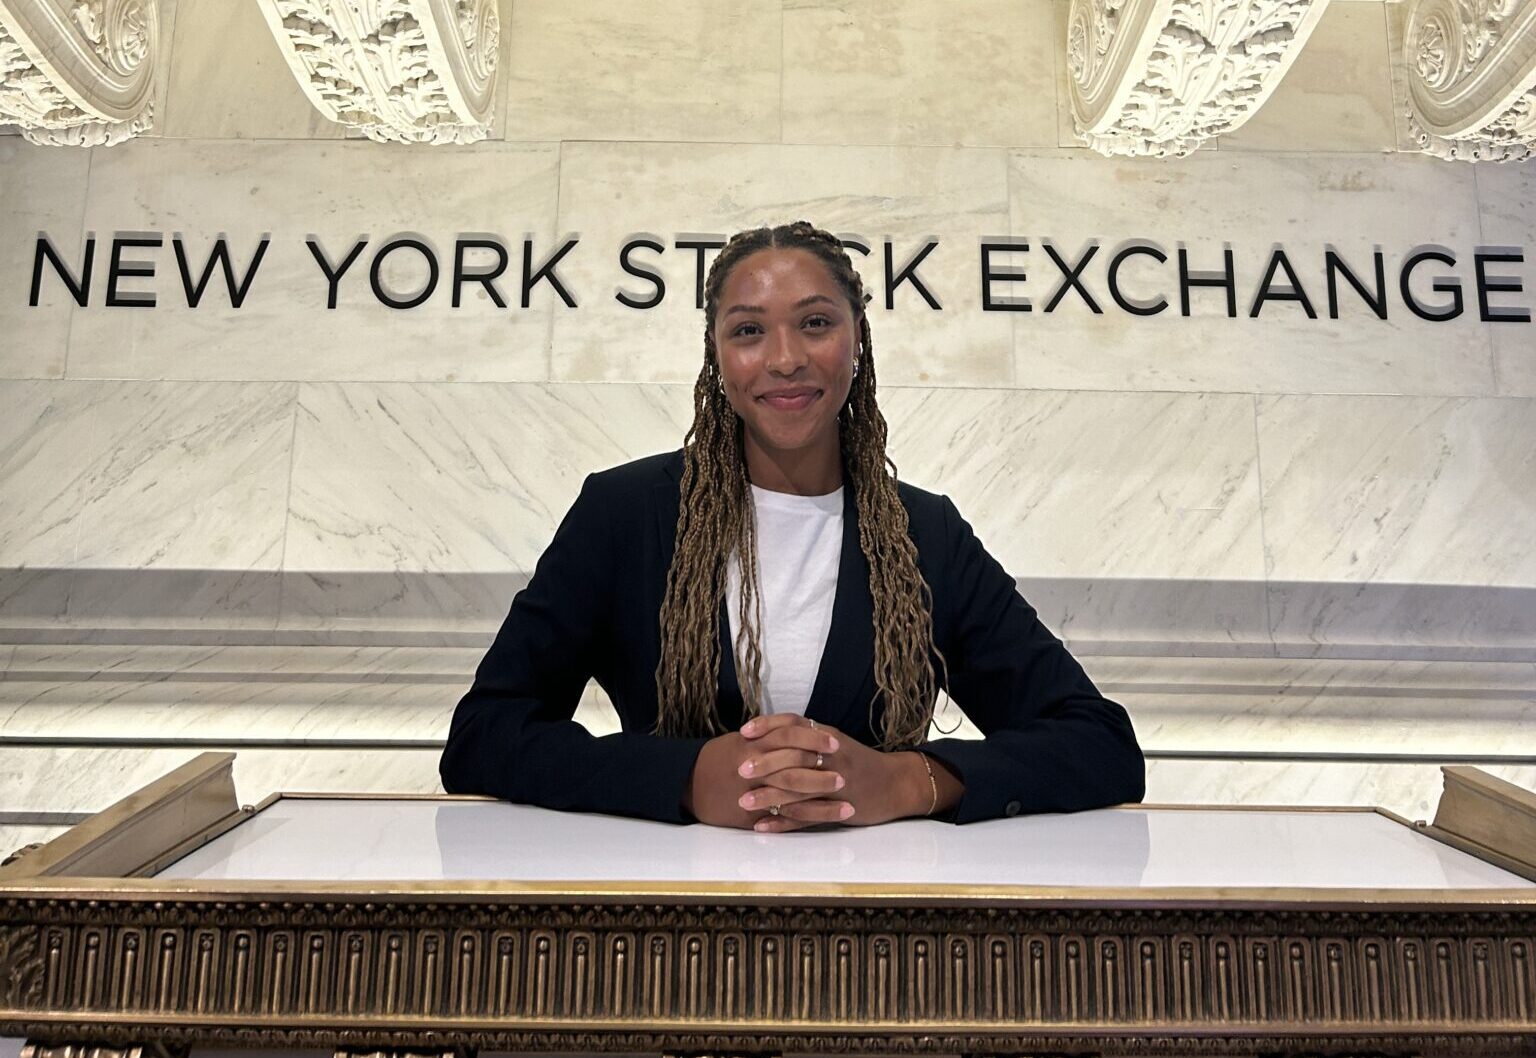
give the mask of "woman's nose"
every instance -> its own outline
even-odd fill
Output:
[[[788,374],[797,369],[807,359],[801,347],[798,334],[792,330],[776,330],[771,334],[768,365],[774,372]]]

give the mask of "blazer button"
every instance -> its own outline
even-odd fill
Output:
[[[1017,816],[1020,812],[1022,807],[1019,801],[1015,800],[1008,802],[1005,807],[1005,815],[1009,817]]]

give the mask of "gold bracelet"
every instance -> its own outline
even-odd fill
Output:
[[[937,808],[938,794],[936,781],[930,761],[926,754],[920,751],[916,751],[924,763],[931,789],[932,800],[926,816],[931,817]]]

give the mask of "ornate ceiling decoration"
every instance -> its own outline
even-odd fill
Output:
[[[381,142],[460,144],[481,140],[489,132],[498,53],[499,25],[496,0],[257,0],[301,88],[321,114]]]
[[[16,124],[29,141],[42,145],[94,146],[115,144],[146,130],[151,126],[154,59],[158,49],[158,21],[154,0],[0,0],[0,123]]]
[[[1401,57],[1410,100],[1407,115],[1410,135],[1421,150],[1449,160],[1522,160],[1536,151],[1536,0],[1411,0]]]
[[[1328,0],[1071,0],[1067,46],[1075,129],[1083,143],[1104,155],[1184,156],[1207,140],[1238,128],[1262,106],[1299,52],[1327,6]]]

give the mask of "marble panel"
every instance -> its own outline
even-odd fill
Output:
[[[1407,69],[1406,64],[1398,62],[1388,62],[1388,76],[1392,99],[1393,132],[1397,151],[1417,153],[1418,147],[1413,141],[1408,125],[1409,92],[1406,77]],[[1409,4],[1404,2],[1389,2],[1384,5],[1389,57],[1407,55],[1405,36]]]
[[[1536,325],[1528,320],[1536,309],[1536,270],[1531,263],[1536,256],[1536,167],[1519,163],[1502,164],[1477,164],[1474,169],[1482,222],[1482,240],[1490,253],[1521,255],[1522,262],[1488,262],[1487,274],[1500,276],[1522,287],[1519,292],[1502,292],[1491,296],[1492,304],[1504,309],[1499,315],[1526,316],[1528,321],[1490,321],[1498,393],[1514,396],[1536,397]]]
[[[1388,68],[1386,8],[1393,5],[1379,2],[1330,3],[1302,50],[1263,106],[1237,130],[1219,139],[1223,150],[1368,151],[1394,151],[1396,146]]]
[[[482,648],[450,647],[283,644],[210,645],[191,643],[60,643],[25,643],[0,649],[13,652],[0,671],[1,680],[7,671],[14,677],[62,682],[106,678],[146,680],[165,683],[261,679],[279,681],[299,681],[319,678],[360,683],[388,683],[404,680],[414,683],[467,684],[483,654]]]
[[[1487,329],[1476,320],[1471,255],[1480,235],[1470,170],[1429,159],[1392,156],[1199,152],[1182,160],[1106,159],[1087,152],[1013,152],[1011,164],[1012,233],[1030,242],[1030,251],[992,256],[993,267],[1023,267],[1024,281],[994,284],[995,296],[1029,297],[1032,311],[1006,313],[1015,319],[1016,385],[1043,388],[1270,392],[1489,393],[1494,386]],[[1411,252],[1427,243],[1449,247],[1459,262],[1454,268],[1422,262],[1413,274],[1412,290],[1419,303],[1437,309],[1448,296],[1428,289],[1443,274],[1456,276],[1473,311],[1442,323],[1412,315],[1399,290],[1398,275]],[[1383,253],[1385,320],[1379,319],[1341,276],[1338,280],[1338,320],[1330,319],[1324,252],[1331,248],[1372,289],[1374,249]],[[1298,301],[1267,301],[1252,315],[1276,246],[1283,250],[1318,318],[1309,318]],[[1233,253],[1235,319],[1223,289],[1191,287],[1189,316],[1182,315],[1178,254],[1183,249],[1189,271],[1221,274],[1225,249]],[[1155,315],[1136,315],[1115,302],[1107,280],[1113,258],[1132,243],[1150,243],[1167,258],[1129,257],[1119,274],[1121,294],[1149,306],[1164,298],[1168,307]],[[1095,256],[1081,267],[1083,282],[1102,312],[1096,315],[1044,250],[1047,241],[1068,268],[1093,249]],[[1282,269],[1272,281],[1271,296],[1290,286]],[[1052,312],[1044,311],[1065,287]]]
[[[661,140],[773,142],[780,138],[781,10],[777,0],[743,0],[725,5],[704,0],[675,0],[663,5],[630,5],[591,0],[519,0],[510,7],[509,60],[499,73],[506,85],[501,135],[510,140]]]
[[[0,806],[9,811],[96,812],[195,757],[204,747],[164,749],[127,745],[111,747],[32,747],[0,746]],[[350,748],[240,749],[233,768],[236,790],[241,804],[254,804],[273,792],[360,791],[442,793],[437,768],[441,751],[435,747],[420,749],[360,749]]]
[[[164,120],[156,122],[161,136],[179,138],[236,139],[341,139],[346,130],[319,113],[299,87],[256,2],[235,3],[189,3],[175,13],[174,34],[162,38],[173,53],[166,82]]]
[[[1512,648],[1531,654],[1536,637],[1536,547],[1528,527],[1536,520],[1536,406],[1532,400],[1288,396],[1260,398],[1258,427],[1272,623],[1277,641],[1304,644],[1412,644]]]
[[[435,625],[461,617],[498,624],[517,588],[507,581],[529,575],[588,472],[679,446],[691,417],[691,391],[681,386],[313,384],[301,392],[286,565],[290,575],[284,614],[287,626],[414,617]],[[417,571],[467,575],[453,578],[395,577]],[[333,575],[355,571],[377,574],[368,580]]]
[[[36,843],[46,843],[66,831],[69,826],[61,824],[50,825],[46,824],[0,823],[0,859],[7,857],[29,845]],[[20,1040],[14,1041],[17,1047],[9,1049],[6,1045],[14,1042],[9,1040],[0,1040],[0,1055],[19,1055]]]
[[[789,0],[784,5],[783,140],[790,143],[1023,146],[1056,145],[1057,55],[1066,36],[1056,34],[1054,6],[1045,0],[952,0],[940,8],[921,0]]]
[[[68,264],[72,280],[80,279],[81,265],[74,255],[81,234],[92,151],[37,147],[17,137],[0,141],[0,248],[0,373],[0,378],[60,378],[64,373],[71,315],[75,302],[66,284],[47,262],[42,263],[37,306],[30,305],[38,240],[43,236]],[[96,262],[98,272],[106,265],[104,260]]]
[[[1243,760],[1221,761],[1153,760],[1148,762],[1146,803],[1344,806],[1365,805],[1385,808],[1409,819],[1432,819],[1443,788],[1439,765],[1338,762],[1282,762]],[[1487,772],[1528,789],[1536,788],[1536,767],[1498,764],[1483,766]]]
[[[1253,398],[1232,394],[1123,393],[896,388],[882,393],[882,409],[891,427],[889,449],[906,481],[947,494],[1058,635],[1102,639],[1196,639],[1253,643],[1266,639]]]
[[[1007,225],[1004,151],[989,149],[582,143],[563,147],[559,220],[562,230],[582,232],[583,244],[571,255],[570,279],[584,301],[581,313],[562,313],[555,317],[551,378],[570,381],[695,381],[702,362],[702,315],[695,300],[699,252],[675,246],[680,239],[723,238],[734,231],[803,218],[842,235],[859,235],[872,251],[852,256],[874,298],[870,311],[881,381],[898,384],[1008,385],[1012,380],[1010,320],[980,312],[975,255],[979,237],[1004,233]],[[666,296],[654,309],[632,309],[616,299],[620,290],[639,300],[654,297],[654,284],[625,274],[620,265],[621,247],[644,231],[666,251],[635,250],[631,264],[664,276]],[[891,287],[892,309],[886,309],[885,239],[891,240],[892,274],[897,276],[934,239],[938,245],[922,259],[916,273],[941,308],[935,311],[909,281]]]
[[[154,263],[155,276],[123,279],[122,290],[156,295],[155,307],[113,307],[105,305],[106,267],[99,267],[91,307],[77,310],[68,369],[72,377],[235,379],[430,379],[475,381],[546,377],[549,321],[559,297],[542,282],[529,295],[530,308],[520,308],[520,277],[527,241],[534,268],[552,251],[559,151],[550,146],[485,142],[466,148],[410,150],[367,142],[279,143],[152,140],[130,142],[97,155],[85,224],[97,237],[97,258],[108,258],[114,233],[160,235],[159,248],[127,248],[123,260]],[[498,307],[484,285],[467,281],[459,309],[453,308],[456,239],[497,240],[507,254],[507,268],[494,285],[507,308]],[[218,236],[226,237],[237,285],[251,277],[240,309],[211,257]],[[336,308],[327,309],[329,283],[307,240],[313,238],[333,270],[360,241],[365,244],[337,283]],[[194,285],[206,266],[213,274],[197,308],[191,308],[172,237],[182,238]],[[465,271],[487,271],[496,265],[492,251],[466,249]],[[405,238],[427,247],[438,270],[434,286],[425,252],[397,243]],[[415,308],[390,308],[381,298],[401,304],[430,289],[430,297]],[[271,240],[255,274],[249,269],[264,236]],[[66,259],[79,257],[82,247],[64,246]]]

